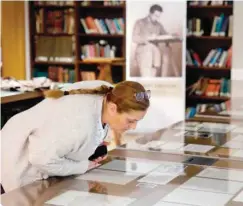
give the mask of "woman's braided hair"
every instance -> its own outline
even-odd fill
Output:
[[[48,98],[55,98],[55,99],[59,98],[63,96],[69,95],[80,94],[92,94],[103,95],[108,93],[112,91],[113,87],[109,87],[105,85],[102,85],[102,86],[92,89],[75,89],[68,91],[64,91],[56,89],[57,90],[49,90],[44,92],[45,97]]]
[[[140,83],[132,81],[124,81],[119,83],[114,87],[115,88],[104,85],[97,87],[93,89],[74,89],[69,91],[55,90],[49,90],[45,92],[44,93],[45,97],[48,98],[56,98],[54,99],[60,98],[67,95],[90,94],[99,95],[106,95],[107,100],[108,102],[112,102],[116,104],[118,112],[127,112],[131,110],[144,111],[149,107],[150,103],[149,98],[138,99],[136,98],[136,94],[141,93],[145,93],[146,91],[145,89]]]

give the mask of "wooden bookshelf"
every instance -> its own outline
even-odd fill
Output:
[[[105,1],[73,1],[73,5],[68,1],[29,1],[29,8],[30,42],[31,76],[34,77],[40,70],[40,75],[47,74],[50,67],[56,67],[56,73],[61,68],[74,71],[74,81],[88,80],[82,78],[82,72],[94,72],[96,77],[103,76],[98,74],[104,65],[110,69],[109,76],[109,80],[114,83],[125,80],[126,34],[126,7],[125,2],[115,1],[110,1],[109,5],[105,5]],[[108,19],[116,26],[112,33],[105,19]],[[85,21],[86,25],[91,32],[87,32],[81,21],[82,18]],[[93,22],[87,22],[87,17],[93,17]],[[65,55],[70,58],[68,61],[61,57],[65,57]],[[44,56],[48,56],[48,58],[39,58]],[[93,32],[96,27],[97,32]],[[44,42],[50,41],[50,44]],[[97,24],[96,18],[99,20]],[[86,3],[89,5],[82,5]],[[54,15],[53,19],[50,17]]]
[[[191,1],[187,1],[187,37],[186,46],[187,50],[186,65],[186,88],[188,88],[195,83],[201,78],[216,80],[220,80],[225,79],[230,81],[231,77],[231,64],[224,58],[223,53],[227,57],[232,46],[232,30],[230,30],[230,16],[233,15],[233,3],[224,1],[224,5],[211,5],[212,1],[198,1],[196,5],[191,5]],[[201,96],[197,96],[186,89],[186,108],[194,108],[200,104],[218,104],[230,100],[230,97],[224,96],[210,96],[206,95],[207,90],[203,90],[206,92]],[[214,27],[214,21],[223,22],[217,26]],[[192,62],[189,62],[188,53],[191,57]],[[217,59],[216,56],[217,52],[219,53]],[[216,50],[214,54],[212,50]],[[210,51],[213,54],[210,56]],[[206,60],[208,56],[208,62]],[[224,87],[220,87],[221,90]]]

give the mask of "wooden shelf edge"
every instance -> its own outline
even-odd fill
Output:
[[[102,8],[109,9],[125,9],[125,5],[118,5],[114,6],[110,5],[89,5],[85,6],[83,5],[79,5],[80,8],[86,8],[93,9],[91,8],[96,9],[104,9]]]
[[[43,61],[35,61],[32,63],[37,64],[43,64],[58,65],[73,65],[76,63],[74,62],[57,62]]]
[[[36,33],[33,35],[38,36],[54,36],[52,37],[59,36],[72,36],[76,34],[61,33]]]
[[[78,33],[78,36],[85,37],[85,36],[90,37],[102,37],[106,38],[104,37],[115,38],[120,38],[124,37],[124,34],[102,34],[96,33],[98,34],[95,33],[91,34],[93,33],[89,34],[84,34],[80,33],[79,35]]]
[[[64,9],[71,8],[75,8],[75,5],[61,5],[63,6],[59,5],[34,5],[34,8],[51,8]]]
[[[224,40],[231,41],[232,39],[232,37],[228,36],[201,36],[191,35],[187,35],[188,40],[189,39],[202,40]]]
[[[86,58],[88,59],[84,59],[79,62],[79,63],[84,64],[95,64],[93,63],[102,64],[111,64],[120,62],[124,62],[125,60],[125,58]]]
[[[201,8],[208,9],[231,9],[234,7],[231,5],[205,5],[207,6],[201,5],[189,5],[188,8],[195,9],[203,9]]]
[[[225,67],[214,67],[202,66],[196,67],[198,66],[187,65],[186,68],[191,70],[195,69],[196,70],[211,71],[231,71],[231,68]]]
[[[212,122],[223,123],[230,123],[231,119],[230,121],[230,117],[225,118],[219,117],[215,118],[209,117],[193,117],[186,120],[189,121],[199,121],[199,122],[201,121],[206,122],[204,121],[208,122]]]
[[[192,95],[188,95],[187,98],[194,99],[209,100],[220,100],[225,101],[230,100],[230,97],[226,97],[216,96],[202,96]]]
[[[13,102],[29,99],[39,98],[43,97],[43,92],[39,91],[33,91],[31,92],[25,92],[18,94],[10,96],[1,97],[1,104],[3,104]]]

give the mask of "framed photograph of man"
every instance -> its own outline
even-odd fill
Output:
[[[149,1],[131,0],[127,2],[127,46],[128,72],[130,77],[182,77],[183,73],[183,43],[184,39],[183,36],[186,25],[185,26],[186,12],[186,1],[161,1],[157,2]]]

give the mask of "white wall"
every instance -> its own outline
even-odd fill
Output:
[[[143,132],[147,132],[157,130],[168,126],[179,121],[183,120],[185,115],[185,107],[184,86],[184,82],[180,80],[175,81],[171,82],[158,80],[145,81],[137,80],[144,85],[146,89],[150,89],[152,91],[152,95],[150,101],[151,105],[144,119],[138,123],[136,131]]]
[[[232,49],[232,67],[231,74],[232,84],[231,89],[232,95],[231,93],[232,99],[232,109],[235,109],[239,107],[239,103],[237,99],[240,97],[243,97],[242,87],[243,85],[243,25],[243,1],[234,1],[233,20],[233,37],[232,42],[233,40]]]
[[[31,73],[30,56],[30,44],[29,27],[29,1],[25,1],[25,45],[26,53],[25,57],[26,57],[25,63],[26,69],[26,77],[24,77],[28,80],[31,79]]]
[[[243,80],[243,25],[243,1],[234,1],[233,21],[233,42],[232,49],[233,47],[232,56],[232,79],[235,80]]]

